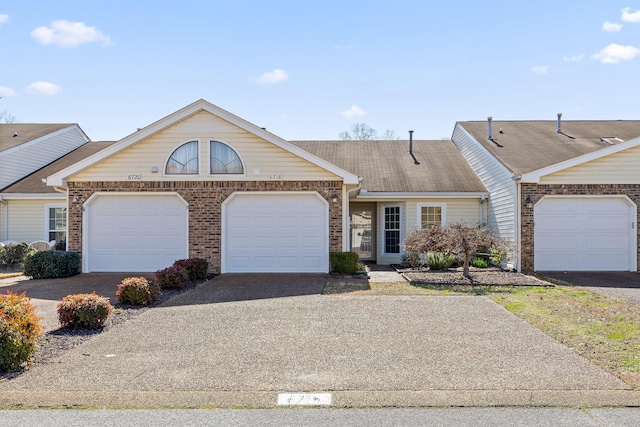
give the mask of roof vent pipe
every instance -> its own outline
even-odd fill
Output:
[[[557,113],[557,133],[562,133],[561,125],[561,121],[562,113]]]
[[[409,154],[413,155],[413,148],[412,150],[413,142],[413,130],[409,130]]]
[[[493,140],[492,131],[492,116],[488,116],[490,117],[487,117],[488,125],[488,138],[489,140]]]

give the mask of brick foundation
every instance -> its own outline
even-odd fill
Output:
[[[532,272],[534,268],[534,208],[529,209],[526,206],[525,200],[529,197],[534,204],[547,195],[565,195],[569,196],[588,195],[626,195],[637,205],[640,200],[640,184],[555,184],[551,185],[533,184],[521,184],[521,204],[522,208],[521,219],[521,267],[523,272]],[[640,218],[640,217],[635,220],[637,225]],[[638,253],[640,259],[640,247]],[[640,216],[640,209],[637,214]]]
[[[189,204],[189,256],[205,258],[210,262],[210,271],[219,273],[221,264],[221,205],[231,194],[237,191],[317,191],[329,204],[329,251],[342,251],[342,214],[341,181],[335,181],[171,181],[151,182],[139,181],[117,182],[69,182],[69,200],[76,198],[80,203],[69,203],[68,212],[68,249],[82,254],[82,205],[94,192],[176,192]],[[335,194],[339,200],[334,204],[331,199]]]

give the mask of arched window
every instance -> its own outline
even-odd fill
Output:
[[[210,174],[244,174],[244,170],[242,162],[239,156],[232,148],[225,144],[217,141],[210,141]]]
[[[190,175],[199,173],[198,145],[198,141],[190,141],[178,147],[171,155],[167,162],[165,169],[165,174],[182,175]]]

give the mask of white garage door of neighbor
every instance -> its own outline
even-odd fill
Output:
[[[87,240],[84,255],[86,260],[85,271],[98,272],[151,272],[171,266],[175,260],[188,258],[188,209],[186,204],[177,194],[170,195],[99,195],[87,204],[85,213],[87,220],[85,227]]]
[[[635,210],[628,199],[620,197],[570,197],[564,198],[546,197],[536,204],[534,211],[534,262],[536,271],[627,271],[635,269]]]
[[[234,193],[223,205],[223,272],[328,272],[328,204],[315,193],[277,194],[250,194]]]

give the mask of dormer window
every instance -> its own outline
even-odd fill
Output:
[[[244,174],[244,169],[243,164],[238,154],[230,146],[218,141],[210,141],[210,173],[215,175],[232,174]]]
[[[165,169],[165,174],[170,175],[197,175],[199,172],[198,141],[190,141],[179,146],[171,155],[167,162]]]

